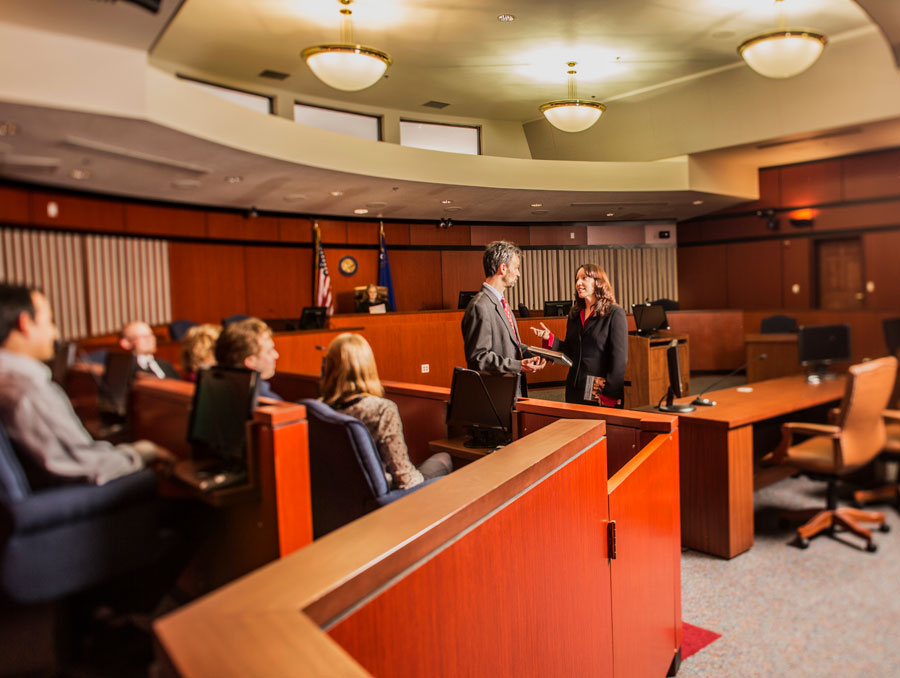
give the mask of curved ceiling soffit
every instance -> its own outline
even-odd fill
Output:
[[[896,64],[900,69],[900,11],[897,0],[854,0],[868,15],[873,22],[877,25],[887,40],[893,52]]]

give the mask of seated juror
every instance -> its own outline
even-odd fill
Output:
[[[180,378],[178,373],[172,364],[165,360],[155,358],[155,353],[157,349],[157,339],[151,328],[145,321],[133,321],[123,327],[120,334],[119,344],[124,350],[132,353],[134,357],[134,367],[137,372],[159,378]]]
[[[258,396],[279,400],[284,400],[270,388],[268,381],[274,376],[279,355],[274,345],[271,328],[262,320],[252,317],[226,325],[216,342],[215,353],[216,362],[220,365],[231,367],[241,367],[259,371],[261,380]]]
[[[143,468],[157,461],[167,470],[175,459],[169,451],[145,440],[116,445],[103,441],[94,440],[88,433],[75,413],[66,394],[51,378],[51,372],[44,362],[52,358],[58,333],[47,298],[41,291],[22,286],[0,284],[0,417],[13,444],[44,485],[68,481],[79,481],[100,485]]]
[[[404,489],[416,486],[429,479],[445,475],[452,471],[452,463],[448,454],[443,452],[432,455],[417,468],[410,460],[396,403],[384,398],[384,389],[379,379],[373,353],[368,343],[362,336],[343,332],[332,341],[325,356],[320,391],[322,401],[336,410],[360,420],[366,427],[375,442],[390,489]]]
[[[181,365],[187,380],[195,383],[199,369],[216,365],[215,346],[222,330],[221,326],[210,324],[201,324],[190,328],[185,335],[181,344]]]

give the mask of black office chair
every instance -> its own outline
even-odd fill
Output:
[[[530,317],[530,310],[527,305],[523,303],[518,303],[518,309],[520,317]]]
[[[773,334],[798,333],[798,326],[796,318],[784,315],[777,314],[761,319],[760,330],[761,334]]]
[[[650,302],[648,302],[652,305],[657,305],[662,306],[665,311],[676,311],[680,310],[680,305],[678,301],[665,298],[661,298]]]
[[[428,480],[412,488],[389,490],[376,446],[366,427],[360,420],[344,414],[317,400],[303,399],[298,402],[306,407],[308,423],[310,477],[314,538],[318,538],[366,514],[423,487],[437,479]]]

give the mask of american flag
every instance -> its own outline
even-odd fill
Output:
[[[319,239],[318,225],[316,223],[317,270],[315,302],[317,306],[323,306],[327,308],[326,314],[329,316],[333,315],[334,307],[330,277],[323,248]]]

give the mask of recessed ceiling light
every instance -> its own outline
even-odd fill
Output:
[[[449,206],[445,208],[445,211],[452,212],[459,211],[463,209],[462,207],[458,206]]]
[[[179,179],[172,181],[172,187],[179,189],[191,189],[199,187],[202,183],[196,179]]]
[[[357,208],[353,210],[355,214],[361,215],[368,214],[369,210],[365,208]]]
[[[699,199],[692,201],[692,204],[696,206],[704,204],[704,201],[700,199]]]
[[[8,121],[0,121],[0,136],[16,136],[18,133],[18,126],[14,122]]]
[[[334,197],[339,197],[343,195],[343,192],[341,191],[332,191],[331,190],[330,195]]]
[[[537,202],[531,204],[531,207],[536,208],[542,207],[543,205],[543,203]]]
[[[84,168],[74,168],[70,171],[70,175],[73,179],[80,180],[85,180],[90,178],[91,174],[89,170]]]
[[[497,16],[497,19],[502,22],[511,22],[515,21],[515,16],[511,14],[501,14]]]
[[[607,218],[608,217],[612,217],[615,216],[615,213],[611,212],[606,213]]]
[[[237,184],[243,182],[243,177],[237,175],[225,176],[225,181],[230,184]]]
[[[307,195],[300,193],[292,193],[284,196],[282,200],[289,202],[293,202],[302,201],[307,199]]]
[[[442,204],[447,205],[452,204],[453,201],[449,199],[445,199],[441,201]]]

